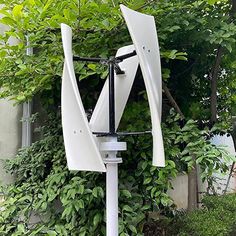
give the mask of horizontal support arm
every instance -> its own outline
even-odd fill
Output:
[[[126,54],[116,57],[110,58],[111,59],[101,58],[92,58],[76,56],[73,56],[73,60],[76,61],[84,61],[89,62],[106,63],[112,63],[117,64],[123,61],[124,60],[136,55],[136,51],[132,51],[134,52]]]
[[[108,63],[109,60],[104,58],[90,58],[77,56],[73,56],[73,60],[76,61],[82,61],[89,62],[104,63]]]
[[[119,56],[115,58],[115,59],[117,63],[122,62],[124,60],[134,56],[137,55],[135,49],[133,52]]]
[[[139,135],[152,134],[152,131],[139,131],[135,132],[135,131],[133,132],[119,132],[115,133],[115,135],[120,136],[130,136]],[[93,132],[93,134],[99,137],[103,137],[111,135],[109,132]]]

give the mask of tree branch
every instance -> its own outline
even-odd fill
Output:
[[[214,67],[213,65],[211,76],[211,91],[210,104],[211,118],[210,120],[212,124],[216,122],[217,118],[217,81],[220,67],[221,59],[222,61],[223,49],[221,45],[220,45],[217,50],[217,52]]]
[[[163,81],[162,86],[166,96],[168,99],[170,103],[175,109],[176,111],[181,117],[183,119],[185,118],[184,115],[180,109],[178,105],[173,97],[170,92],[165,83]]]
[[[231,6],[232,4],[231,13],[231,17],[234,17],[234,15],[236,12],[236,0],[231,0]]]
[[[211,117],[210,121],[213,125],[216,122],[217,118],[217,81],[219,73],[221,60],[222,60],[223,53],[223,49],[221,45],[219,45],[216,56],[215,63],[212,70],[211,79],[211,92],[210,105]],[[232,21],[235,17],[236,9],[236,0],[229,0],[231,4],[231,9],[229,14],[230,14]]]

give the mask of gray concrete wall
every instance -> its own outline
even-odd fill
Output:
[[[188,176],[186,175],[179,175],[174,179],[172,181],[173,190],[168,190],[168,192],[167,192],[173,200],[177,207],[177,209],[187,209],[188,205]]]
[[[10,159],[14,158],[18,150],[21,145],[21,124],[20,120],[22,116],[22,110],[21,106],[13,106],[13,103],[5,99],[1,99],[0,102],[0,181],[4,184],[9,183],[13,181],[13,176],[10,176],[12,175],[6,173],[3,167],[6,159]]]
[[[21,124],[20,120],[22,116],[22,106],[13,106],[13,102],[6,99],[0,99],[0,184],[5,184],[9,183],[13,181],[14,177],[6,173],[4,169],[4,164],[6,159],[14,158],[18,150],[21,145]],[[7,26],[0,24],[0,34],[3,34],[7,27]],[[18,42],[13,38],[9,38],[9,44],[15,44]],[[0,9],[1,7],[3,5],[0,5]]]
[[[228,183],[228,186],[227,186],[227,182],[229,178],[230,171],[228,171],[225,175],[222,174],[221,173],[217,173],[212,176],[215,178],[216,181],[216,183],[214,184],[215,190],[218,194],[221,194],[224,193],[226,186],[227,186],[227,191],[229,194],[230,192],[236,192],[236,179],[235,176],[231,176],[229,183]],[[235,152],[234,142],[232,136],[228,136],[228,135],[215,135],[214,137],[212,137],[211,142],[213,144],[220,147],[222,146],[222,148],[224,148],[229,154],[235,157],[236,154],[236,152]],[[222,161],[222,163],[226,164],[229,167],[230,170],[233,163],[232,161],[227,160],[224,157],[221,157],[221,161]]]

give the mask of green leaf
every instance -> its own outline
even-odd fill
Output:
[[[132,197],[131,193],[127,190],[120,190],[121,194],[128,198],[131,198]]]
[[[32,233],[31,232],[29,236],[39,235],[39,232],[43,230],[45,227],[44,225],[38,228],[39,229],[34,229]]]
[[[97,187],[95,187],[92,192],[92,194],[96,199],[98,196],[98,191]]]
[[[71,214],[73,207],[72,205],[68,205],[70,206],[66,206],[62,214],[61,218],[64,218],[70,215],[71,215]]]
[[[0,19],[0,23],[1,23],[8,26],[15,26],[16,25],[16,21],[9,17],[2,17],[4,18]]]
[[[78,205],[82,210],[84,207],[84,202],[81,198],[80,201],[79,199],[77,203]]]
[[[58,234],[54,231],[51,230],[47,231],[47,236],[57,236]]]
[[[231,53],[233,49],[232,48],[231,44],[230,43],[226,43],[225,46],[230,53]]]
[[[174,161],[170,160],[167,161],[168,165],[170,165],[172,168],[176,168],[174,167],[176,166]]]
[[[142,170],[145,170],[148,165],[148,162],[146,161],[144,161],[142,165]]]
[[[145,205],[142,207],[142,211],[145,211],[150,209],[151,208],[150,205]]]
[[[122,209],[123,211],[132,212],[133,212],[133,210],[130,206],[126,205],[124,205]]]
[[[150,177],[146,178],[145,177],[143,184],[146,185],[144,184],[149,184],[152,180],[152,178]]]
[[[207,0],[207,1],[210,5],[214,5],[217,1],[220,1],[218,0]]]
[[[22,224],[18,224],[17,227],[17,231],[20,233],[25,233],[25,226]]]
[[[22,16],[22,13],[23,5],[16,5],[13,9],[12,13],[15,18],[18,18]]]
[[[94,216],[93,220],[93,224],[95,228],[96,228],[100,221],[101,221],[102,217],[100,213],[98,213]]]
[[[53,0],[47,0],[46,4],[44,5],[42,13],[45,13],[50,6],[53,2]]]
[[[129,224],[128,227],[133,233],[137,234],[137,232],[136,228],[132,225]]]
[[[30,4],[30,5],[34,6],[35,4],[35,0],[28,0]]]
[[[94,71],[98,70],[97,69],[97,65],[95,64],[88,64],[88,68]]]
[[[84,185],[79,185],[78,193],[81,194],[85,193],[84,192]]]

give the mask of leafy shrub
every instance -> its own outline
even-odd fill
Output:
[[[233,235],[233,232],[235,232],[236,220],[236,194],[228,194],[230,195],[218,196],[206,196],[203,201],[204,205],[204,209],[198,210],[188,214],[181,220],[182,222],[180,232],[181,236],[187,235],[196,236],[226,236]]]
[[[46,126],[42,128],[43,138],[27,148],[21,150],[15,158],[7,163],[7,168],[11,173],[16,175],[16,182],[3,190],[5,194],[5,201],[1,204],[0,227],[0,235],[7,235],[105,235],[105,175],[89,172],[69,172],[67,168],[62,136],[60,116],[51,115]],[[172,199],[167,195],[167,191],[171,186],[171,179],[177,176],[177,171],[188,164],[182,157],[182,148],[185,147],[189,150],[188,146],[182,142],[180,137],[184,137],[185,141],[192,140],[191,131],[195,126],[193,122],[187,123],[182,129],[179,125],[179,117],[172,113],[163,128],[164,136],[169,138],[165,140],[166,154],[166,168],[159,168],[152,166],[151,150],[152,140],[149,136],[127,137],[128,151],[122,154],[123,162],[119,167],[119,225],[120,235],[142,235],[143,228],[145,223],[152,212],[158,215],[168,213],[169,209],[174,207]],[[135,130],[140,127],[140,119],[136,118],[146,113],[146,121],[151,118],[143,105],[141,110],[140,104],[133,103],[126,112],[122,123]],[[193,135],[199,140],[204,140],[200,131]],[[150,128],[149,122],[143,122],[142,128]],[[216,164],[221,161],[215,157]],[[136,120],[130,119],[134,115]],[[205,160],[208,161],[207,153]],[[129,121],[133,121],[131,126]],[[204,158],[200,161],[204,163]],[[182,163],[181,165],[175,163]]]
[[[229,195],[215,196],[208,196],[204,197],[203,201],[202,201],[204,205],[207,209],[215,209],[221,207],[227,210],[234,212],[236,211],[236,195],[234,194],[227,194]]]
[[[7,235],[105,235],[105,221],[104,217],[105,205],[105,175],[89,172],[69,172],[66,166],[66,161],[62,136],[59,117],[52,116],[48,122],[49,125],[43,128],[44,135],[42,139],[34,143],[28,148],[22,149],[13,161],[8,162],[7,168],[11,173],[16,175],[16,182],[4,189],[5,197],[5,201],[1,204],[0,227],[0,235]],[[138,160],[145,158],[136,154],[136,161],[134,158],[132,168],[126,168],[129,161],[124,159],[124,165],[121,165],[120,172],[120,220],[119,225],[121,235],[139,235],[142,231],[142,227],[146,212],[150,210],[150,201],[155,202],[155,198],[151,199],[150,192],[153,179],[159,178],[153,175],[159,168],[152,168],[152,172],[147,177],[139,175],[138,180],[134,168],[137,168]],[[160,201],[155,204],[156,208],[160,202],[165,206],[172,202],[163,190],[168,188],[168,181],[174,168],[171,162],[166,169],[159,184],[163,189],[157,196]],[[32,215],[38,219],[35,223],[32,223]],[[150,195],[145,196],[146,187]],[[138,187],[144,183],[143,189]]]

